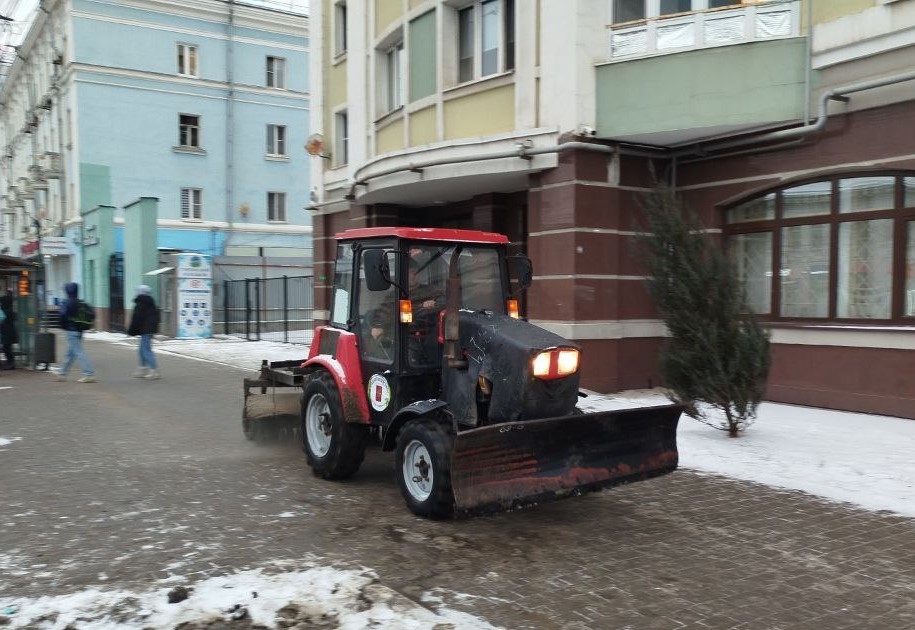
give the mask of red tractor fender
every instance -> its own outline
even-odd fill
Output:
[[[363,389],[361,367],[355,334],[337,329],[329,329],[323,326],[316,328],[308,359],[301,364],[301,368],[324,369],[333,377],[338,388],[343,409],[344,420],[348,422],[370,424],[370,416],[366,394]]]

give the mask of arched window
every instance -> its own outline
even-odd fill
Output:
[[[915,324],[915,174],[897,172],[846,174],[794,184],[764,193],[726,208],[725,233],[728,250],[745,287],[748,305],[753,311],[773,320],[828,320]]]

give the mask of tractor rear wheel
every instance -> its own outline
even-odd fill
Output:
[[[367,426],[344,421],[339,392],[335,381],[329,373],[322,371],[307,384],[304,391],[302,406],[302,425],[303,447],[308,463],[316,476],[327,479],[347,479],[357,472],[364,458],[366,444],[369,435]]]
[[[451,477],[451,455],[453,447],[453,437],[446,427],[436,420],[425,418],[408,421],[398,436],[395,454],[396,467],[400,489],[408,508],[416,515],[436,519],[451,518],[454,513],[454,499]]]

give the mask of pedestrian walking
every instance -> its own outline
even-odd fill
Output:
[[[138,354],[139,358],[139,367],[132,375],[137,378],[156,379],[160,378],[155,357],[152,350],[152,336],[157,333],[160,320],[159,311],[151,294],[151,288],[146,285],[139,285],[136,290],[137,294],[134,300],[134,308],[128,330],[128,335],[133,336],[139,335],[140,339]]]
[[[6,294],[0,297],[0,313],[2,313],[0,325],[0,345],[2,345],[2,351],[6,358],[6,362],[2,369],[15,369],[15,363],[13,345],[19,343],[18,333],[16,322],[17,315],[13,309],[13,298],[11,290],[7,289]]]
[[[91,320],[94,316],[87,304],[78,298],[78,283],[70,282],[64,286],[66,297],[60,308],[60,325],[65,331],[67,342],[67,352],[64,362],[60,367],[57,373],[57,380],[62,381],[67,380],[67,373],[74,361],[78,362],[83,373],[82,377],[78,379],[78,383],[91,383],[96,381],[95,372],[91,363],[83,348],[83,331],[91,327]]]

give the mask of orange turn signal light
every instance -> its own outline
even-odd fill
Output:
[[[412,304],[410,300],[403,299],[399,301],[400,322],[407,324],[412,323],[413,319],[412,312]]]
[[[510,317],[515,319],[519,319],[519,310],[518,301],[514,299],[510,299],[506,301],[507,312]]]

